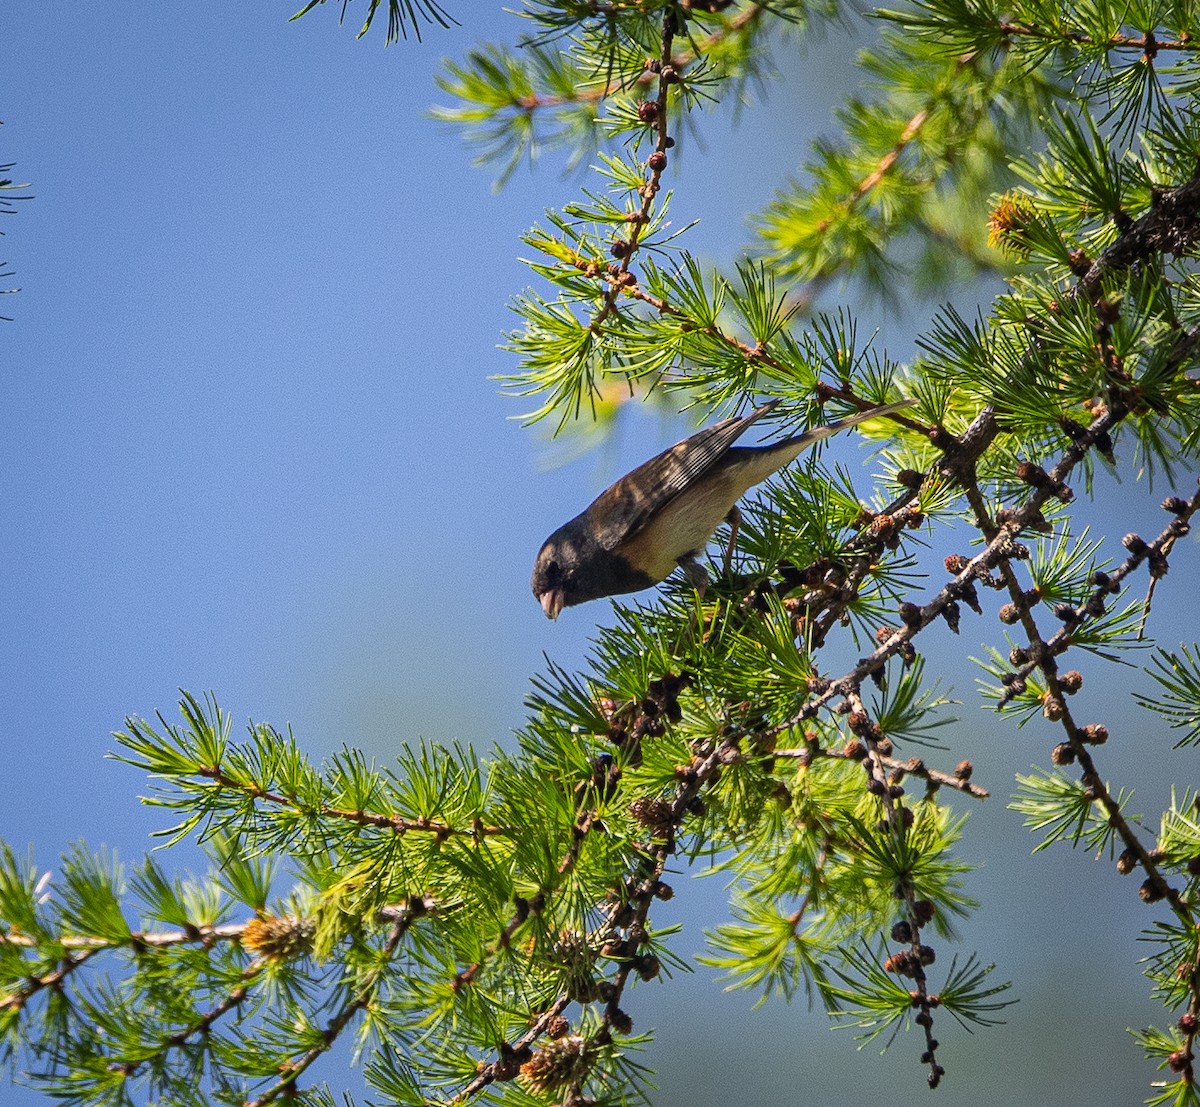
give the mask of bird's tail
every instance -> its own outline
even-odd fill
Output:
[[[893,414],[915,405],[916,399],[907,399],[900,401],[881,405],[868,410],[852,414],[828,424],[813,428],[808,433],[822,438],[827,437],[871,419]]]
[[[780,445],[793,447],[792,458],[817,442],[871,419],[893,414],[913,406],[916,402],[913,398],[878,406],[865,411],[855,413],[827,424],[814,427]]]

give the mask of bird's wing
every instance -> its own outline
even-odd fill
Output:
[[[596,537],[603,548],[612,550],[636,534],[652,517],[717,463],[736,440],[757,420],[773,408],[779,401],[771,401],[745,416],[731,418],[705,428],[647,461],[619,480],[596,499],[586,512],[595,526]]]

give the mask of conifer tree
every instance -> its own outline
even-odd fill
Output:
[[[925,634],[956,633],[988,646],[986,698],[1014,727],[1041,718],[1049,766],[1020,776],[1014,806],[1043,845],[1061,842],[1112,858],[1124,892],[1148,903],[1146,987],[1162,1004],[1161,1026],[1142,1031],[1148,1103],[1192,1105],[1200,1005],[1200,797],[1185,782],[1156,820],[1130,814],[1127,790],[1105,778],[1106,727],[1073,659],[1116,656],[1154,635],[1153,594],[1172,562],[1191,575],[1199,430],[1200,10],[1185,2],[914,0],[874,13],[884,29],[866,65],[871,89],[841,111],[841,137],[813,149],[805,184],[785,183],[756,219],[755,247],[727,272],[707,267],[687,251],[688,193],[704,185],[672,164],[685,126],[703,133],[706,106],[766,77],[766,54],[856,16],[837,0],[526,0],[520,45],[481,47],[445,71],[445,109],[501,179],[548,147],[587,171],[583,189],[524,236],[536,285],[517,297],[510,389],[556,429],[606,417],[615,399],[654,396],[709,421],[776,399],[768,420],[781,434],[906,397],[914,406],[870,425],[882,475],[866,484],[808,455],[747,502],[731,563],[714,554],[702,596],[686,576],[614,604],[582,673],[555,664],[534,675],[518,750],[488,753],[426,742],[379,769],[349,748],[313,765],[288,734],[262,723],[239,735],[214,697],[183,697],[180,718],[127,719],[116,755],[150,777],[172,841],[199,840],[213,861],[205,878],[176,876],[169,849],[130,869],[79,846],[47,886],[38,860],[0,848],[0,1033],[11,1065],[63,1103],[334,1104],[337,1080],[313,1067],[338,1039],[354,1040],[376,1103],[616,1104],[651,1095],[638,1057],[634,985],[679,965],[672,932],[655,923],[672,867],[714,857],[730,876],[730,922],[713,921],[708,963],[766,996],[806,995],[872,1039],[896,1037],[897,1076],[935,1087],[953,1075],[943,1042],[959,1024],[982,1030],[1002,1019],[1011,989],[970,946],[971,911],[956,845],[972,828],[944,799],[1008,791],[1010,781],[978,781],[944,725],[946,700],[921,653]],[[1200,740],[1200,646],[1184,642],[1141,659],[1158,692],[1138,697],[1166,779],[1188,781],[1186,752]],[[903,363],[869,342],[831,294],[848,284],[881,298],[918,279],[948,302],[923,328],[917,358]],[[1154,474],[1171,487],[1154,533],[1080,533],[1074,511],[1100,471]],[[436,3],[388,0],[388,42],[453,18]],[[974,318],[954,309],[955,285],[972,272],[1003,273],[1006,291]],[[927,537],[954,529],[964,552],[931,562]],[[859,659],[831,668],[831,643]]]

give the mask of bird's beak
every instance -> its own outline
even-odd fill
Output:
[[[547,617],[552,620],[556,620],[564,605],[564,595],[562,589],[550,589],[540,595],[539,599]]]

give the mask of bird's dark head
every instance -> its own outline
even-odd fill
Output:
[[[557,618],[563,607],[582,602],[583,597],[576,595],[576,578],[581,563],[580,542],[572,532],[574,521],[555,532],[543,545],[536,559],[531,580],[532,591],[541,604],[548,618],[553,620]]]
[[[558,529],[545,541],[536,559],[531,580],[532,590],[549,619],[556,619],[563,608],[603,597],[640,590],[656,582],[653,578],[634,568],[619,554],[606,549],[597,539],[595,524],[586,512]]]

